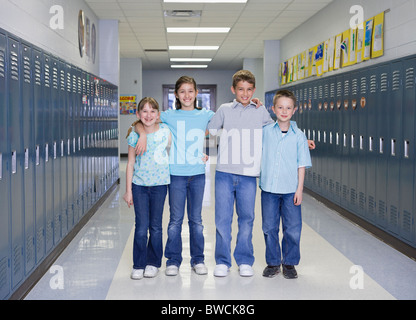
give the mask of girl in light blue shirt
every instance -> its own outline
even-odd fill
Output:
[[[136,156],[135,148],[140,136],[134,132],[129,133],[128,140],[129,148],[126,175],[126,192],[123,198],[129,207],[134,204],[136,224],[133,251],[133,270],[131,274],[132,279],[139,280],[145,277],[151,278],[156,276],[160,267],[163,254],[162,219],[164,205],[167,193],[167,187],[170,183],[169,159],[168,150],[170,146],[171,134],[168,126],[157,123],[160,113],[158,104],[154,98],[145,98],[138,104],[137,116],[141,121],[147,136],[147,152],[140,156]],[[148,240],[148,231],[150,235]]]

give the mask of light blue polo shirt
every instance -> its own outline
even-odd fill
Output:
[[[267,125],[263,130],[263,145],[261,169],[260,180],[260,188],[266,192],[278,194],[288,194],[295,193],[298,187],[298,169],[303,167],[311,169],[312,165],[307,139],[305,135],[297,126],[296,122],[292,121],[288,133],[283,135],[278,123]]]
[[[167,125],[172,133],[172,144],[170,152],[170,169],[171,175],[178,176],[191,176],[205,174],[205,165],[202,160],[204,143],[206,135],[206,131],[208,123],[214,115],[213,111],[204,109],[200,110],[195,109],[191,111],[179,110],[169,110],[161,113],[161,121]]]

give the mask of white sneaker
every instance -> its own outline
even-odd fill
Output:
[[[133,269],[131,275],[131,279],[135,280],[139,280],[143,279],[144,274],[144,270],[142,269]]]
[[[146,266],[144,273],[144,277],[147,278],[152,278],[156,277],[156,276],[158,273],[158,268],[148,265],[150,266]]]
[[[220,265],[216,265],[214,272],[214,276],[217,277],[226,277],[228,274],[229,270],[228,266],[223,264],[218,264]]]
[[[200,263],[200,264],[195,265],[194,264],[193,269],[197,275],[206,275],[208,272],[208,270],[204,263]]]
[[[170,265],[172,266],[168,266],[165,271],[166,276],[177,276],[179,272],[179,268],[176,266],[174,265]]]
[[[239,272],[241,277],[250,277],[254,276],[254,272],[253,268],[250,265],[242,264],[239,267]]]

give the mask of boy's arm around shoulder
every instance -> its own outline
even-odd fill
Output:
[[[209,122],[208,125],[207,130],[211,135],[216,136],[218,135],[218,131],[223,128],[224,120],[224,105],[222,105],[216,112]]]

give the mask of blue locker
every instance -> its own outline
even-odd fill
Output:
[[[34,113],[33,117],[34,129],[35,163],[35,183],[34,181],[36,196],[35,218],[36,241],[36,263],[39,263],[43,259],[46,250],[45,235],[46,218],[45,197],[45,146],[44,131],[45,127],[44,120],[45,113],[44,108],[44,102],[42,86],[43,76],[43,58],[42,53],[39,49],[33,48],[32,58],[33,62],[33,95]]]
[[[35,147],[34,134],[34,121],[33,86],[34,84],[32,74],[34,66],[32,62],[32,49],[29,44],[22,42],[21,44],[22,74],[21,78],[22,88],[22,109],[23,113],[21,115],[23,122],[21,133],[23,137],[24,165],[24,172],[23,176],[24,180],[23,188],[24,192],[24,245],[25,267],[25,275],[27,275],[34,269],[36,257],[35,250],[35,227],[36,205],[35,201],[36,197],[35,171],[35,167],[39,161],[40,153],[40,146]],[[39,202],[42,202],[43,190],[38,190],[40,197]]]
[[[358,212],[358,188],[357,181],[358,177],[359,145],[359,123],[361,114],[360,101],[360,72],[352,72],[351,75],[351,92],[350,107],[348,111],[349,116],[350,120],[350,132],[348,137],[349,143],[349,153],[350,157],[349,166],[349,195],[348,208],[353,212]]]
[[[74,119],[74,149],[74,194],[75,198],[74,203],[75,211],[75,220],[77,223],[82,215],[82,195],[83,191],[82,180],[81,142],[81,120],[82,94],[82,86],[81,71],[77,68],[75,68],[74,72],[76,79],[77,86],[76,89],[76,93]]]
[[[403,61],[404,94],[403,95],[403,120],[402,124],[403,130],[403,136],[402,140],[403,146],[400,163],[400,195],[401,237],[408,243],[416,247],[416,228],[415,230],[416,208],[415,188],[416,184],[416,156],[415,152],[416,144],[416,91],[416,56]]]
[[[343,124],[342,120],[344,105],[344,99],[343,92],[344,86],[343,77],[344,76],[340,75],[336,77],[336,95],[335,100],[336,102],[333,120],[332,135],[330,135],[330,142],[332,145],[332,153],[333,155],[331,168],[332,170],[332,182],[331,193],[333,196],[332,200],[337,204],[341,204],[342,176],[341,177],[342,159],[342,136]],[[331,180],[330,185],[331,187]]]
[[[404,145],[402,144],[403,138],[402,116],[403,96],[403,77],[402,62],[398,61],[391,64],[391,71],[389,76],[390,88],[390,99],[386,108],[386,115],[389,120],[388,138],[389,150],[387,161],[388,161],[387,180],[387,201],[388,223],[388,230],[395,235],[400,235],[400,219],[399,215],[400,209],[400,180],[400,160],[403,150]]]
[[[358,151],[357,160],[357,187],[358,203],[357,212],[361,217],[365,218],[367,206],[366,187],[366,167],[368,144],[367,124],[368,120],[368,115],[367,94],[369,89],[368,84],[368,75],[366,71],[362,71],[359,73],[360,89],[357,103],[358,103],[357,109],[359,118],[358,121],[357,146]]]
[[[68,232],[72,229],[74,225],[74,182],[73,149],[73,134],[74,130],[73,126],[74,114],[74,96],[75,84],[73,80],[73,69],[72,65],[68,64],[66,66],[67,81],[66,110],[66,122],[67,124],[65,140],[65,144],[67,164],[67,174],[66,178],[67,186],[67,214]]]
[[[9,137],[11,152],[11,191],[11,200],[10,209],[12,214],[11,217],[11,263],[12,289],[16,288],[23,278],[24,268],[24,260],[23,256],[24,250],[24,187],[23,185],[24,157],[22,127],[23,114],[21,97],[21,66],[20,45],[19,40],[9,37],[8,38],[9,69],[7,73],[8,79],[8,87],[7,96],[8,94]]]
[[[83,87],[82,92],[82,96],[81,127],[82,150],[81,155],[82,153],[82,183],[83,187],[82,192],[82,213],[85,214],[88,210],[88,164],[87,141],[88,128],[87,116],[89,99],[88,96],[88,81],[86,72],[82,71],[82,83]]]
[[[350,121],[352,107],[351,104],[351,73],[345,73],[343,76],[343,103],[341,111],[342,117],[342,126],[340,139],[341,147],[341,182],[341,204],[344,208],[349,209],[350,191],[349,171],[350,149],[350,135],[351,137],[350,125],[351,119]]]
[[[377,213],[377,218],[376,223],[385,230],[388,228],[387,203],[387,179],[388,161],[390,149],[389,140],[389,134],[388,130],[389,126],[389,120],[386,116],[389,112],[390,86],[389,82],[390,72],[390,64],[384,64],[377,67],[377,71],[379,83],[377,98],[377,114],[376,118],[377,124],[377,141],[376,145],[377,149],[376,185]]]
[[[377,67],[369,69],[367,78],[368,80],[369,90],[367,94],[367,101],[366,105],[367,113],[367,126],[366,171],[366,190],[367,204],[366,217],[367,219],[375,224],[377,212],[376,187],[376,173],[378,153],[377,148],[377,118],[379,110],[377,98],[379,83],[379,78],[380,76],[377,72]]]
[[[10,292],[10,278],[11,278],[9,265],[10,261],[10,212],[9,206],[10,204],[10,178],[11,158],[9,142],[8,127],[7,119],[8,118],[6,76],[7,78],[6,67],[8,64],[8,58],[6,34],[0,29],[0,201],[2,208],[0,211],[0,299],[4,299]]]
[[[62,238],[63,210],[62,201],[63,189],[63,175],[62,170],[63,164],[63,141],[62,137],[63,125],[62,101],[61,97],[65,91],[65,71],[62,69],[63,65],[56,57],[51,57],[51,62],[54,78],[54,84],[51,89],[51,94],[50,107],[51,113],[50,120],[53,148],[52,146],[53,160],[52,166],[53,176],[53,203],[51,204],[53,207],[53,240],[54,246],[58,244]]]
[[[56,156],[56,144],[53,138],[53,127],[54,129],[53,116],[54,112],[52,102],[52,90],[57,91],[59,83],[58,71],[56,63],[54,64],[51,58],[47,53],[43,53],[41,63],[41,69],[43,73],[43,77],[41,82],[42,94],[42,105],[40,109],[43,114],[42,120],[44,124],[43,139],[42,147],[44,151],[41,161],[43,164],[45,174],[44,179],[45,188],[44,186],[45,194],[44,198],[45,204],[45,245],[45,249],[48,254],[53,247],[54,241],[54,227],[55,213],[54,204],[55,200],[54,167],[54,163]],[[42,134],[41,128],[39,128],[38,135]]]

